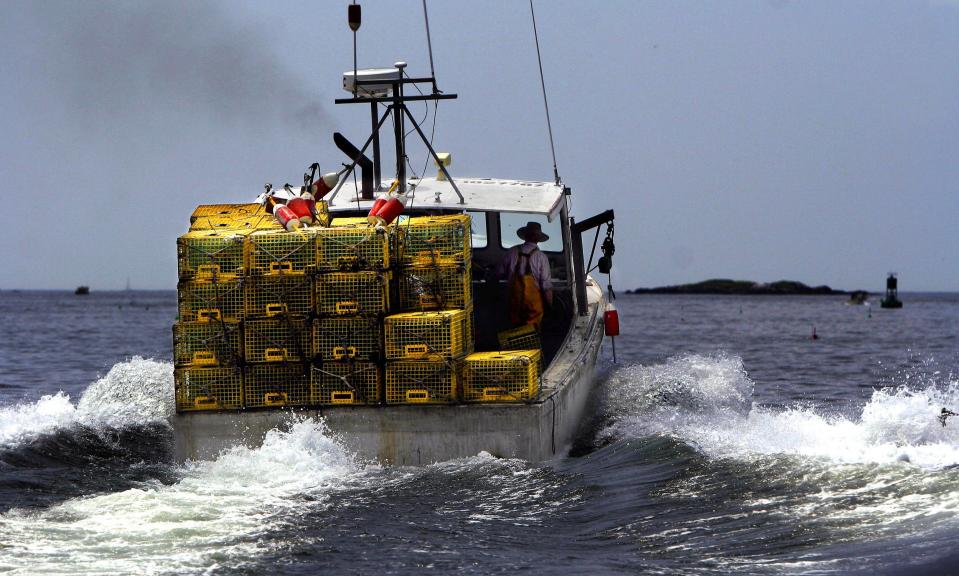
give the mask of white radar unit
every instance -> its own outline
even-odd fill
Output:
[[[382,81],[382,83],[372,84],[362,84],[356,87],[356,96],[365,98],[370,97],[382,97],[389,96],[392,92],[392,82],[401,79],[401,70],[396,67],[390,67],[388,68],[379,68],[361,69],[356,71],[355,77],[362,81]],[[354,71],[348,71],[343,73],[343,88],[348,92],[353,93],[355,84],[354,75]]]

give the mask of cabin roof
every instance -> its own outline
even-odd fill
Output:
[[[462,204],[448,181],[439,181],[434,178],[412,179],[407,182],[411,190],[408,208],[509,212],[542,214],[552,221],[562,208],[563,186],[550,182],[525,181],[482,178],[459,178],[453,177],[465,200]],[[351,184],[347,183],[330,203],[330,211],[336,211],[368,208],[373,201],[360,200],[358,204]]]

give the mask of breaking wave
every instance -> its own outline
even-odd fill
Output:
[[[365,469],[328,432],[321,422],[307,420],[294,423],[288,432],[270,431],[259,449],[236,447],[223,452],[215,461],[193,462],[183,468],[181,478],[170,486],[153,480],[133,489],[102,495],[73,499],[40,511],[13,510],[0,516],[0,526],[4,551],[0,558],[0,569],[23,573],[135,573],[139,574],[208,572],[220,568],[241,568],[252,565],[261,554],[272,552],[263,535],[288,523],[298,515],[323,509],[333,491],[349,485],[350,477]]]
[[[722,565],[736,572],[740,562],[763,563],[770,571],[807,573],[857,573],[869,558],[869,573],[914,563],[937,565],[944,550],[950,550],[959,518],[959,420],[942,427],[938,419],[941,408],[958,406],[959,382],[940,379],[925,385],[875,390],[865,402],[843,414],[832,408],[799,403],[779,408],[757,405],[751,400],[754,386],[738,356],[720,355],[683,355],[654,366],[635,365],[616,370],[606,383],[607,424],[600,434],[613,450],[621,446],[657,460],[666,453],[670,468],[683,470],[657,488],[655,499],[668,502],[673,512],[659,520],[652,515],[609,531],[617,537],[639,537],[646,553],[687,556],[694,552],[707,573]],[[730,557],[727,550],[713,544],[733,536],[739,556]],[[785,554],[774,542],[780,538],[801,555]]]
[[[672,359],[661,365],[627,367],[616,371],[607,383],[607,404],[610,423],[602,434],[611,439],[643,437],[653,434],[667,434],[691,445],[707,456],[717,458],[748,458],[760,455],[784,455],[822,459],[841,464],[881,464],[906,462],[926,469],[939,469],[959,464],[959,420],[942,427],[938,418],[942,407],[959,407],[959,382],[953,381],[920,389],[888,388],[875,390],[856,417],[825,412],[814,406],[796,405],[781,409],[754,405],[751,400],[754,385],[748,376],[739,357],[724,355],[688,355]]]
[[[67,428],[78,426],[99,430],[110,428],[116,429],[152,423],[166,419],[173,412],[173,368],[171,363],[136,357],[114,365],[106,375],[90,385],[75,405],[64,392],[44,396],[35,402],[0,407],[0,448],[12,448],[46,434]]]

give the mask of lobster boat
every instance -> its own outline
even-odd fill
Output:
[[[341,171],[321,176],[315,163],[304,177],[304,185],[268,191],[254,204],[200,205],[191,216],[190,229],[177,241],[179,317],[174,327],[176,413],[171,418],[177,460],[208,459],[235,445],[258,446],[270,430],[287,428],[298,419],[315,417],[359,457],[393,465],[421,465],[484,453],[539,462],[564,454],[578,432],[594,382],[594,369],[605,334],[616,335],[619,327],[605,288],[586,272],[582,234],[607,228],[599,270],[608,273],[613,249],[612,210],[576,222],[570,211],[571,189],[560,181],[526,181],[452,175],[450,154],[437,152],[409,110],[406,103],[456,99],[456,95],[437,92],[435,77],[410,77],[400,61],[391,67],[345,72],[342,86],[351,94],[335,103],[370,107],[372,131],[360,148],[338,133],[332,138],[348,160]],[[534,223],[544,234],[538,248],[548,259],[553,299],[539,323],[514,325],[508,312],[509,286],[500,267],[510,248],[523,242],[516,232]],[[407,174],[407,136],[417,135],[437,169],[435,175]],[[379,138],[391,120],[396,174],[383,180]],[[288,216],[302,197],[312,202],[306,217]]]

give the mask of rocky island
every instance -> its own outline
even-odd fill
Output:
[[[634,290],[626,290],[627,294],[717,294],[740,295],[847,295],[851,292],[840,290],[835,290],[825,285],[812,287],[798,281],[782,280],[770,283],[760,283],[743,280],[719,279],[711,279],[696,283],[650,288],[638,288]]]

